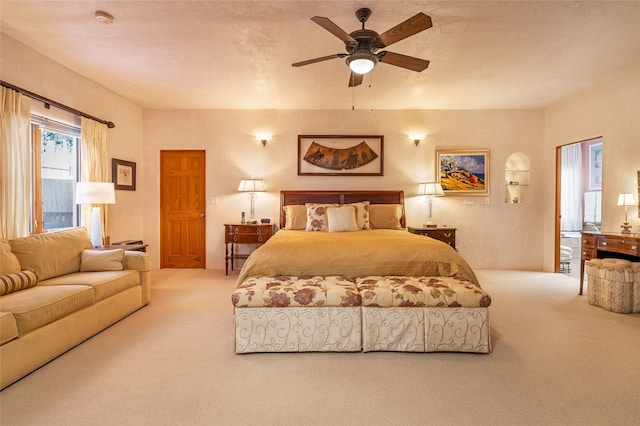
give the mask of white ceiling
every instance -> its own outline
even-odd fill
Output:
[[[134,1],[70,1],[0,0],[1,31],[9,36],[147,109],[348,109],[352,107],[382,109],[492,109],[539,108],[640,67],[640,1],[378,1],[180,1],[158,0]],[[390,46],[387,50],[432,61],[428,69],[419,73],[380,63],[356,90],[348,88],[349,69],[341,58],[293,69],[291,63],[345,51],[343,42],[310,20],[312,16],[326,16],[349,33],[361,27],[353,12],[360,7],[370,7],[374,12],[365,27],[381,33],[421,11],[432,17],[433,27]],[[105,10],[116,17],[113,25],[101,24],[94,19],[95,10]]]

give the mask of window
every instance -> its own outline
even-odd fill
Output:
[[[79,206],[75,204],[75,184],[79,179],[80,128],[35,116],[32,116],[32,162],[33,184],[31,194],[32,203],[31,214],[31,233],[41,233],[54,229],[78,226],[80,214]]]

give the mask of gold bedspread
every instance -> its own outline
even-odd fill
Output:
[[[479,284],[473,271],[459,253],[445,243],[425,236],[412,234],[404,230],[379,229],[354,232],[331,233],[325,232],[310,232],[291,230],[280,230],[263,245],[253,252],[246,261],[236,283],[241,284],[246,278],[254,276],[278,276],[282,275],[299,276],[325,276],[338,275],[350,278],[375,275],[388,276],[396,275],[405,276],[440,276],[461,278]]]

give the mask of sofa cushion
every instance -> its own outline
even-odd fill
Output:
[[[73,285],[55,286],[38,286],[2,296],[2,311],[12,313],[15,318],[19,335],[22,335],[51,323],[70,314],[92,305],[94,300],[93,289],[88,286]]]
[[[81,251],[92,247],[88,233],[85,228],[73,228],[71,229],[9,240],[13,252],[18,259],[22,268],[34,271],[40,280],[45,280],[49,278],[80,271]]]
[[[10,274],[0,275],[0,295],[3,295],[23,290],[35,286],[38,281],[37,276],[31,271],[26,270]]]
[[[80,270],[81,272],[102,271],[118,271],[123,270],[124,249],[117,249],[113,250],[82,250]]]
[[[1,345],[18,337],[17,325],[14,317],[12,313],[6,312],[0,312],[0,345]]]
[[[6,274],[18,272],[22,269],[17,257],[12,253],[10,244],[9,244],[8,240],[0,239],[0,274]]]
[[[53,278],[40,282],[38,286],[49,286],[80,285],[89,286],[94,289],[94,303],[108,298],[126,289],[140,285],[140,274],[136,271],[128,270],[122,271],[83,272],[75,273]]]

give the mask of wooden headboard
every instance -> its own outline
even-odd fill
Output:
[[[406,220],[404,208],[404,192],[401,190],[397,191],[389,190],[375,191],[367,190],[363,191],[343,190],[312,190],[308,191],[294,190],[289,191],[281,191],[280,224],[281,229],[285,227],[285,216],[283,207],[289,205],[303,205],[306,203],[333,203],[346,204],[364,201],[368,201],[372,204],[399,204],[403,206],[401,221],[401,226],[406,227]]]

